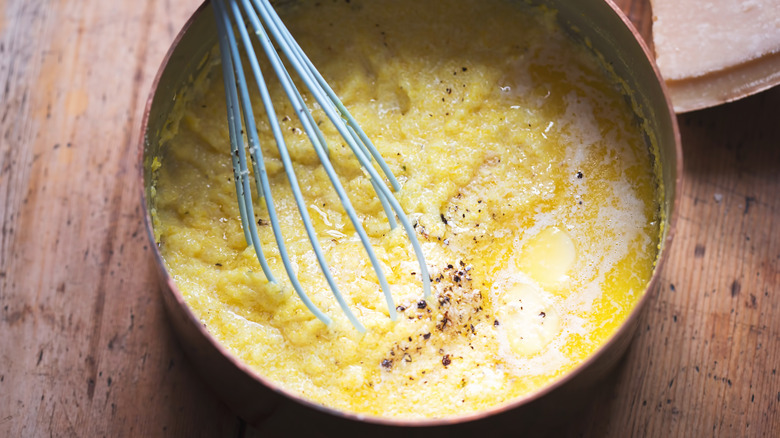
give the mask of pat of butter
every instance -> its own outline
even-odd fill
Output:
[[[553,287],[567,280],[569,272],[576,258],[576,249],[573,241],[568,233],[556,227],[550,227],[545,229],[531,239],[523,248],[519,261],[519,268],[537,282],[544,287]]]
[[[500,292],[497,313],[500,323],[499,327],[505,333],[509,346],[514,353],[521,357],[529,357],[542,351],[559,332],[561,328],[561,322],[559,314],[554,308],[551,295],[538,287],[528,283],[517,283]]]

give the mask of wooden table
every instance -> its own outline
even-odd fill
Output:
[[[139,190],[134,168],[141,114],[154,75],[172,39],[200,0],[80,1],[5,0],[0,8],[0,365],[0,436],[261,436],[273,436],[283,427],[323,437],[328,429],[317,429],[317,415],[294,419],[295,407],[284,408],[258,429],[250,428],[224,408],[194,373],[169,329],[158,290],[149,244],[142,223]],[[677,235],[659,290],[652,299],[628,355],[582,416],[559,419],[566,434],[606,436],[778,436],[780,432],[780,150],[780,88],[741,101],[679,117],[685,154],[685,183]],[[619,2],[646,36],[650,34],[650,10],[645,0]]]

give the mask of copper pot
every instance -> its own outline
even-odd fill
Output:
[[[250,424],[260,424],[270,415],[274,414],[282,406],[296,417],[288,419],[320,436],[361,431],[376,435],[403,426],[434,426],[452,435],[452,425],[459,424],[458,432],[471,433],[486,423],[509,428],[517,432],[542,432],[546,430],[540,419],[578,410],[591,395],[594,387],[622,358],[636,330],[641,313],[657,285],[675,228],[678,199],[681,192],[682,156],[678,127],[666,90],[646,45],[627,19],[613,3],[603,0],[536,0],[558,11],[558,21],[577,39],[585,41],[607,61],[622,80],[641,120],[646,140],[657,159],[657,172],[662,183],[662,237],[654,274],[644,294],[617,332],[589,358],[562,377],[541,390],[494,408],[453,418],[404,420],[369,417],[317,405],[288,392],[242,363],[215,340],[198,321],[167,271],[154,239],[150,214],[152,178],[151,159],[158,155],[161,146],[159,138],[177,95],[194,74],[203,68],[207,54],[216,44],[215,22],[208,0],[196,11],[178,35],[158,72],[145,110],[137,165],[143,188],[142,199],[147,227],[162,282],[162,295],[173,327],[186,353],[205,380],[233,411]],[[432,429],[412,429],[404,434],[431,436]],[[302,415],[307,421],[299,422]]]

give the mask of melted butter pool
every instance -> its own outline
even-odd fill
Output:
[[[658,195],[653,163],[632,112],[610,77],[589,52],[578,46],[553,24],[555,16],[503,0],[475,1],[355,0],[348,2],[301,2],[283,7],[280,12],[296,38],[374,142],[403,186],[397,198],[415,224],[433,280],[433,300],[424,301],[416,260],[403,230],[390,230],[368,180],[320,110],[313,113],[329,141],[331,157],[374,245],[391,285],[400,320],[391,322],[373,269],[290,106],[276,89],[276,106],[307,204],[336,280],[368,332],[360,335],[340,312],[311,252],[263,112],[256,114],[268,172],[294,267],[313,302],[336,320],[329,328],[309,313],[288,284],[269,285],[243,235],[234,190],[220,68],[198,87],[175,118],[157,182],[155,230],[166,265],[189,305],[214,337],[260,374],[307,399],[339,409],[386,417],[441,417],[483,410],[544,387],[592,354],[626,318],[651,277],[658,246]],[[260,234],[271,268],[282,278],[284,272],[262,202],[255,200]]]

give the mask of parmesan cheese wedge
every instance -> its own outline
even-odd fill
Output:
[[[653,12],[653,37],[657,64],[670,92],[675,111],[679,113],[708,107],[735,100],[771,87],[780,83],[780,3],[776,0],[651,0]]]

